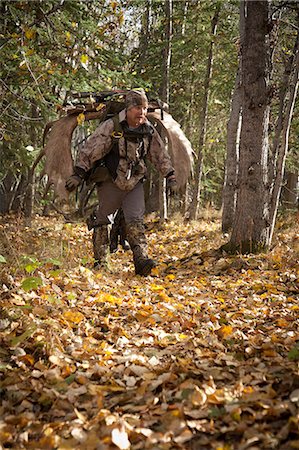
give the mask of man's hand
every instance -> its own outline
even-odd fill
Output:
[[[167,189],[171,190],[172,192],[176,192],[178,189],[178,187],[175,175],[173,173],[169,175],[168,175],[166,179],[166,185]]]
[[[67,180],[65,184],[65,188],[70,192],[74,191],[81,183],[82,182],[82,178],[79,175],[73,174]]]

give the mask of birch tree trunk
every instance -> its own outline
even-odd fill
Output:
[[[204,84],[204,97],[199,126],[200,133],[199,138],[198,150],[197,155],[197,160],[195,165],[194,178],[194,188],[192,200],[189,211],[189,217],[192,221],[197,219],[200,197],[201,183],[203,159],[203,152],[205,141],[206,133],[206,129],[208,110],[209,91],[212,74],[213,59],[214,37],[216,35],[218,20],[219,18],[220,6],[217,6],[211,25],[211,39]]]
[[[239,154],[240,136],[242,115],[241,114],[241,97],[240,74],[240,69],[239,67],[235,83],[235,87],[232,99],[230,118],[227,125],[227,154],[225,172],[225,178],[223,190],[222,206],[223,210],[222,215],[222,232],[228,232],[232,227],[235,213],[236,201],[236,193],[238,172]]]
[[[268,205],[267,178],[269,106],[269,92],[268,88],[270,67],[269,20],[269,4],[268,0],[261,1],[245,0],[245,23],[244,40],[241,51],[242,81],[242,121],[240,145],[240,157],[237,194],[236,211],[230,242],[223,248],[232,253],[246,253],[257,252],[268,248],[270,240],[269,215]]]
[[[234,90],[232,98],[230,118],[227,124],[227,151],[225,173],[225,178],[223,190],[222,205],[222,232],[228,232],[232,227],[235,213],[236,201],[236,194],[238,170],[239,158],[240,132],[241,130],[242,112],[241,108],[242,104],[241,91],[241,60],[239,56],[239,65],[236,77]],[[244,34],[244,5],[244,1],[240,1],[240,20],[239,24],[240,34],[240,47],[242,47],[242,42]]]

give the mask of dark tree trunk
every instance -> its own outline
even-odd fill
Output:
[[[16,194],[18,186],[18,180],[11,170],[9,171],[1,182],[0,187],[0,213],[3,214],[9,213],[11,211],[11,207],[15,199]]]
[[[299,172],[297,171],[295,172],[286,172],[285,176],[286,180],[286,182],[282,189],[282,203],[284,207],[289,208],[297,208],[297,204],[299,196],[299,190],[298,192],[299,184]]]
[[[230,241],[224,248],[233,253],[237,252],[244,253],[257,252],[268,248],[270,235],[268,201],[268,193],[267,189],[268,183],[267,174],[269,107],[269,74],[270,70],[269,19],[269,0],[261,1],[245,0],[245,27],[244,38],[241,50],[242,84],[242,121],[240,145],[240,162],[239,167],[236,212]]]

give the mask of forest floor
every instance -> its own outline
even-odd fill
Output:
[[[135,276],[130,252],[119,251],[111,256],[111,271],[93,271],[92,266],[91,235],[82,223],[69,224],[56,217],[43,218],[35,216],[31,228],[22,226],[22,221],[15,217],[3,217],[0,222],[0,276],[1,280],[0,351],[0,448],[23,449],[95,450],[130,449],[205,449],[222,450],[299,449],[299,326],[298,275],[299,227],[295,214],[278,220],[272,250],[267,254],[239,256],[219,255],[215,250],[226,241],[221,232],[219,219],[202,219],[197,222],[170,221],[162,225],[148,217],[147,230],[150,252],[159,263],[152,276],[145,278]]]

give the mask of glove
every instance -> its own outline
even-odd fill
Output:
[[[171,190],[172,192],[176,192],[178,189],[178,187],[175,175],[174,173],[170,173],[166,178],[166,185],[167,189]]]
[[[81,183],[82,182],[82,178],[79,175],[73,174],[67,180],[65,184],[65,188],[70,192],[74,191]]]

